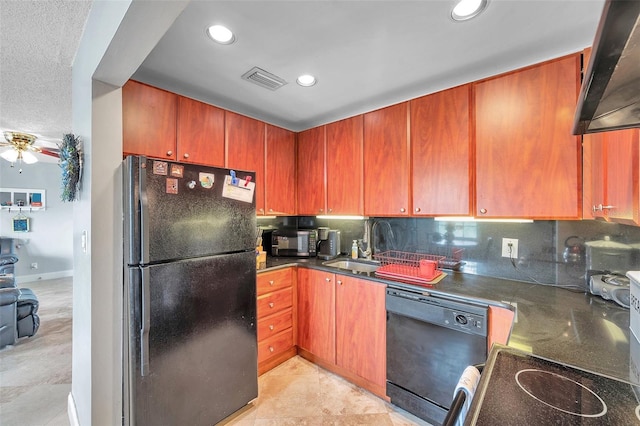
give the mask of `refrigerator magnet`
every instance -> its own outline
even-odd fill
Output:
[[[215,180],[215,175],[210,173],[199,172],[199,180],[200,184],[203,188],[208,189],[212,188]]]
[[[157,161],[157,160],[153,162],[153,173],[157,175],[167,175],[168,173],[168,163],[163,161]]]
[[[184,167],[183,165],[175,164],[171,164],[171,170],[170,175],[173,177],[178,178],[182,178],[184,173]]]
[[[249,180],[239,179],[237,184],[235,186],[232,182],[232,176],[226,175],[223,187],[222,196],[228,198],[233,199],[239,201],[250,203],[252,202],[255,190],[255,183]]]
[[[178,194],[178,179],[174,178],[167,178],[166,181],[166,193],[169,194]]]

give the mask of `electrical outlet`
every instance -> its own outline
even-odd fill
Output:
[[[38,269],[38,263],[34,262],[35,263],[31,263],[31,269]]]
[[[506,238],[502,238],[502,257],[517,259],[518,257],[518,239]]]

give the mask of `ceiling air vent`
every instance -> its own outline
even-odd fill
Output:
[[[283,86],[287,84],[287,82],[281,78],[264,70],[257,67],[255,67],[250,70],[241,76],[244,79],[250,81],[258,85],[271,90],[276,90]]]

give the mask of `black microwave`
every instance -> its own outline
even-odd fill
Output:
[[[274,230],[271,234],[271,256],[294,257],[316,257],[317,230],[305,230],[285,229],[283,230]]]

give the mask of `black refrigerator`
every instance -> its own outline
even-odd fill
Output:
[[[164,161],[138,156],[128,156],[123,163],[124,209],[124,261],[123,424],[128,425],[213,425],[257,398],[256,263],[255,173]]]

